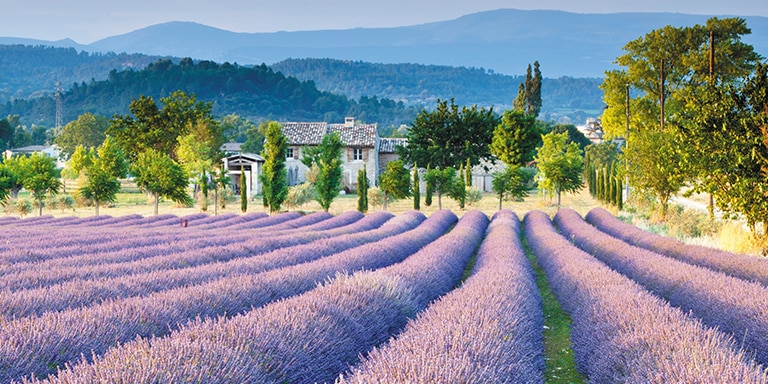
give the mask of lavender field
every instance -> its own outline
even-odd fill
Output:
[[[543,306],[531,259],[542,269],[558,302],[572,319],[571,341],[577,368],[589,382],[768,382],[765,369],[768,332],[768,296],[761,270],[734,254],[732,266],[713,250],[708,258],[685,255],[698,253],[682,245],[650,240],[635,249],[621,233],[643,236],[617,224],[607,211],[594,211],[586,220],[566,208],[553,219],[541,211],[528,212],[524,221],[507,209],[489,217],[479,211],[466,211],[459,217],[451,211],[388,213],[310,213],[193,215],[127,216],[120,217],[0,219],[0,383],[149,383],[172,382],[221,383],[540,383],[557,378],[546,366]]]

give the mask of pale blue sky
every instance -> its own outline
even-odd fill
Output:
[[[55,40],[70,38],[79,43],[86,44],[106,37],[129,32],[154,24],[171,21],[192,21],[236,32],[263,32],[332,29],[347,29],[359,27],[390,27],[453,19],[469,13],[502,8],[529,9],[551,9],[582,13],[647,12],[670,12],[726,16],[768,16],[768,0],[641,0],[637,1],[607,0],[580,1],[576,0],[384,0],[367,1],[357,0],[149,0],[1,0],[0,5],[0,36]]]

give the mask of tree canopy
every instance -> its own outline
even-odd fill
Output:
[[[448,167],[460,168],[468,159],[471,165],[477,165],[483,160],[492,160],[489,147],[491,143],[494,129],[499,123],[499,119],[493,112],[492,108],[487,110],[476,106],[459,108],[453,101],[442,101],[438,100],[437,107],[434,111],[423,110],[414,120],[407,135],[408,142],[407,146],[397,148],[397,152],[405,164],[429,164],[432,168],[441,169]]]

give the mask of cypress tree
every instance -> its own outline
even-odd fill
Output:
[[[245,166],[241,165],[240,186],[241,208],[241,210],[244,214],[247,210],[247,193],[245,177],[244,167]]]
[[[420,184],[419,179],[418,168],[416,164],[414,164],[413,171],[413,180],[412,184],[413,184],[412,188],[413,192],[413,204],[414,210],[420,210]]]
[[[432,204],[433,186],[429,179],[426,179],[425,198],[425,206],[430,207]],[[430,170],[430,165],[428,164],[426,169],[428,174]]]
[[[466,163],[465,169],[466,177],[466,186],[471,187],[472,185],[472,178],[471,163],[469,158],[467,158]]]
[[[357,210],[362,213],[366,213],[368,209],[368,201],[367,197],[368,191],[368,181],[366,168],[363,168],[358,171],[358,191],[357,189],[358,197],[358,201]]]

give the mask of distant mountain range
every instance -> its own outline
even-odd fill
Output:
[[[530,11],[503,9],[467,15],[453,20],[393,28],[362,28],[339,30],[262,33],[237,33],[188,22],[172,22],[150,26],[125,34],[106,38],[87,45],[80,45],[71,40],[43,41],[12,37],[0,37],[0,44],[48,45],[58,47],[69,47],[90,52],[142,53],[147,55],[185,57],[244,65],[265,63],[269,65],[291,58],[327,58],[378,63],[409,63],[480,68],[511,75],[523,74],[528,64],[539,60],[544,77],[602,77],[604,71],[615,68],[613,62],[625,44],[653,30],[667,25],[686,26],[705,23],[710,16],[664,13],[581,14],[556,11]],[[744,17],[753,34],[743,39],[759,53],[768,57],[768,17]]]

